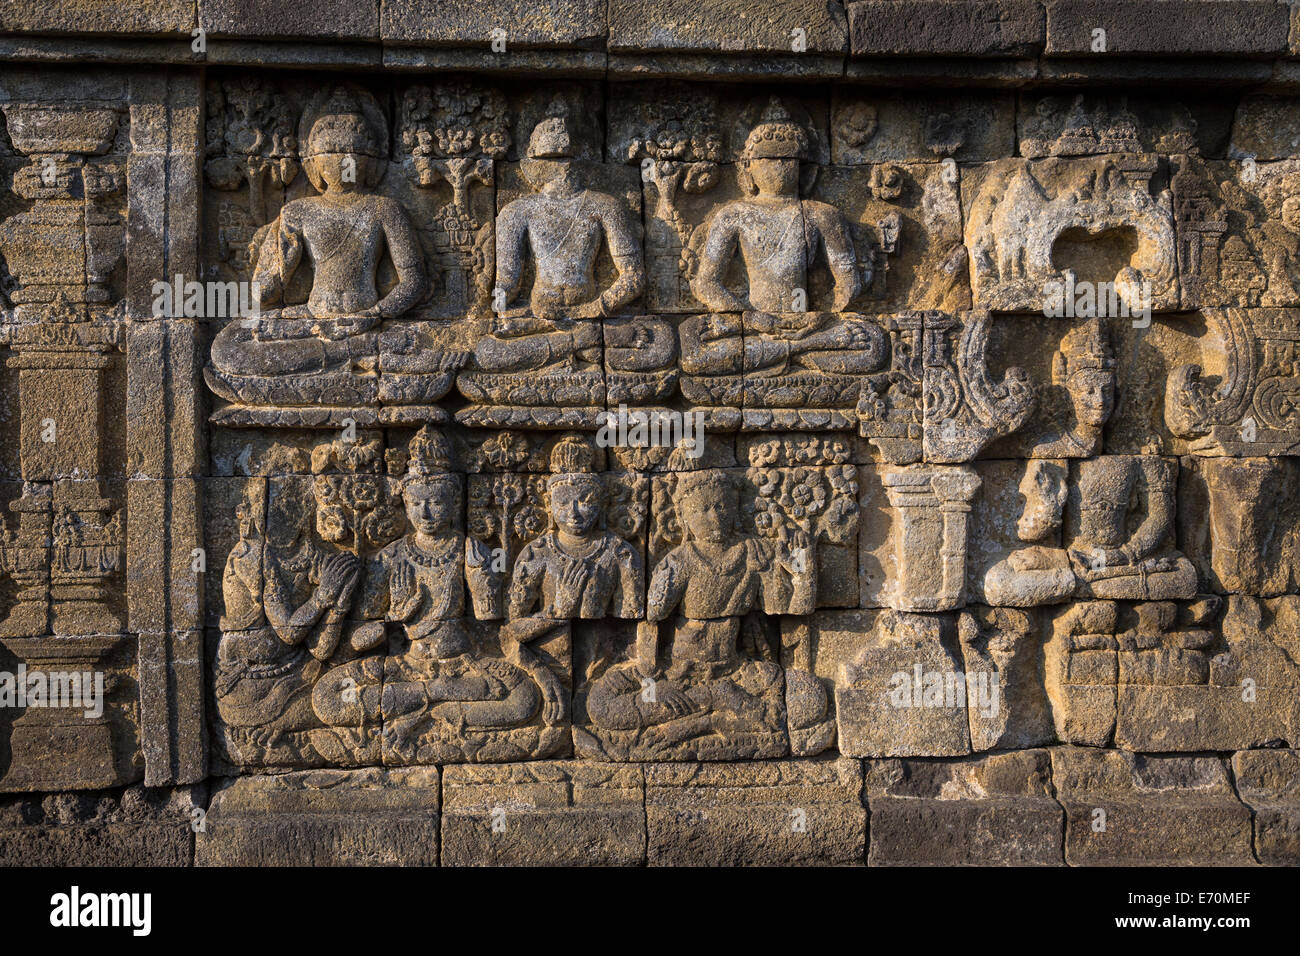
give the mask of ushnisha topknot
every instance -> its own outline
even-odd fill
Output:
[[[792,121],[788,112],[774,99],[765,110],[759,123],[751,132],[746,140],[741,156],[742,160],[763,159],[795,159],[806,161],[809,154],[809,142],[807,134],[798,124]]]
[[[681,440],[669,455],[667,468],[675,475],[677,492],[683,496],[687,496],[701,489],[721,482],[734,488],[734,479],[728,471],[704,467],[700,454],[691,455],[693,450],[687,441]]]
[[[538,123],[530,136],[526,155],[533,159],[558,159],[573,158],[574,154],[567,118],[563,116],[551,116]]]
[[[557,442],[551,451],[550,462],[552,475],[548,480],[548,488],[553,488],[562,484],[588,485],[598,488],[604,487],[594,469],[595,452],[591,445],[579,436],[569,435]]]
[[[382,159],[386,154],[387,125],[377,105],[368,93],[341,85],[335,87],[328,96],[311,105],[304,113],[302,120],[301,141],[305,156],[339,153],[353,153]]]
[[[404,480],[407,484],[443,480],[451,480],[457,478],[452,472],[452,458],[450,444],[442,433],[433,429],[430,425],[424,425],[409,442],[407,470]]]

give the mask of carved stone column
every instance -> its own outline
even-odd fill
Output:
[[[31,671],[77,675],[108,690],[115,681],[103,668],[126,641],[115,582],[122,572],[122,519],[104,490],[107,379],[122,332],[120,314],[110,308],[109,279],[123,252],[124,224],[109,200],[120,191],[125,177],[112,160],[100,160],[116,139],[122,110],[99,103],[9,103],[4,110],[12,143],[32,162],[14,176],[14,191],[33,206],[0,224],[0,245],[14,285],[8,322],[9,367],[18,371],[19,439],[23,495],[9,505],[19,523],[7,536],[3,567],[19,586],[18,599],[1,628],[7,648]],[[6,788],[28,789],[106,786],[126,782],[115,756],[111,713],[101,707],[98,715],[65,705],[29,708],[13,723],[10,744],[15,755],[4,781]]]
[[[897,510],[899,524],[895,539],[898,579],[891,604],[896,610],[935,611],[957,608],[964,604],[968,517],[972,498],[980,486],[980,479],[967,469],[914,467],[892,471],[883,475],[882,480],[891,506]]]

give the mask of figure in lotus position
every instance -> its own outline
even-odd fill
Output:
[[[719,312],[736,312],[752,309],[767,312],[796,311],[791,304],[795,290],[808,290],[808,263],[817,249],[824,249],[833,282],[832,311],[843,312],[860,290],[860,278],[848,223],[838,210],[826,203],[800,198],[801,167],[809,155],[807,134],[800,126],[777,116],[756,126],[746,141],[741,158],[741,186],[751,197],[724,203],[709,224],[698,271],[691,289],[709,308]],[[723,274],[738,248],[748,274],[748,301],[743,301],[724,286]]]
[[[761,611],[778,596],[815,590],[815,570],[804,559],[810,544],[799,530],[789,531],[774,548],[757,538],[737,533],[738,488],[732,476],[725,471],[703,470],[679,474],[675,498],[686,540],[663,557],[653,572],[648,593],[646,620],[639,625],[634,659],[608,669],[591,687],[586,704],[593,731],[608,755],[622,760],[658,756],[679,759],[731,759],[782,755],[788,748],[783,672],[761,640],[753,639],[757,621],[751,612]],[[659,659],[659,623],[671,620],[672,638],[666,660]]]
[[[1189,560],[1175,549],[1172,539],[1177,462],[1150,455],[1109,455],[1079,461],[1075,504],[1078,512],[1077,531],[1069,548],[1070,562],[1078,580],[1076,596],[1082,598],[1155,601],[1194,598],[1197,586],[1197,575]]]
[[[537,192],[508,202],[496,218],[496,286],[492,291],[496,309],[490,333],[481,337],[474,348],[475,370],[461,373],[457,387],[476,404],[457,413],[460,420],[476,425],[539,424],[533,409],[545,406],[574,427],[590,427],[604,411],[605,401],[657,399],[673,387],[677,343],[672,328],[658,317],[621,314],[645,289],[645,270],[638,225],[619,197],[587,187],[580,172],[566,117],[557,114],[540,122],[532,133],[520,172]],[[608,250],[617,277],[601,289],[596,268],[602,245]],[[533,280],[524,305],[514,305],[531,260]],[[606,370],[614,374],[606,392]]]
[[[739,181],[750,197],[724,203],[709,223],[692,292],[714,313],[745,313],[743,337],[739,323],[724,316],[701,316],[682,332],[683,367],[698,366],[698,373],[727,374],[730,369],[767,374],[799,373],[859,374],[877,371],[885,357],[885,336],[877,325],[864,319],[840,316],[861,289],[861,279],[848,221],[830,204],[800,198],[801,170],[809,155],[807,134],[802,128],[778,115],[753,129],[742,152]],[[819,250],[824,250],[833,285],[829,312],[806,312],[809,267]],[[723,278],[738,250],[748,278],[748,298],[741,298],[724,285]]]
[[[497,285],[493,294],[507,306],[499,310],[492,334],[482,339],[474,352],[480,369],[491,372],[532,372],[600,363],[601,325],[591,320],[614,315],[642,293],[645,283],[644,261],[635,223],[617,197],[585,187],[575,163],[568,122],[564,116],[551,116],[539,123],[532,133],[521,172],[538,192],[508,202],[496,219]],[[608,288],[599,290],[594,269],[603,238],[618,275]],[[529,258],[535,270],[527,306],[508,307],[518,295]]]
[[[300,130],[304,170],[320,194],[289,201],[261,236],[254,275],[264,308],[260,318],[230,322],[213,340],[212,366],[225,376],[297,376],[374,369],[378,348],[377,333],[370,332],[379,321],[403,315],[427,293],[427,281],[419,243],[404,211],[395,200],[373,193],[385,160],[388,139],[387,124],[374,99],[366,92],[339,86],[328,98],[305,110]],[[285,290],[305,261],[312,267],[312,286],[305,304],[285,304]],[[378,270],[386,252],[399,280],[385,295],[379,291]]]
[[[515,663],[488,655],[471,630],[469,610],[480,620],[496,615],[502,579],[492,570],[489,549],[462,533],[459,527],[462,500],[461,477],[448,471],[451,456],[445,438],[426,427],[411,441],[411,455],[402,493],[412,532],[379,552],[370,562],[360,610],[363,617],[399,623],[402,635],[388,661],[382,699],[386,760],[408,763],[497,758],[501,755],[531,756],[529,743],[509,736],[529,737],[528,727],[540,713],[545,724],[555,724],[564,714],[563,689],[555,676],[531,659]]]

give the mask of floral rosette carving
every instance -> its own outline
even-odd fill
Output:
[[[749,450],[749,478],[756,492],[746,508],[759,535],[768,538],[781,538],[797,528],[813,542],[843,543],[852,536],[858,514],[858,486],[856,469],[849,461],[849,450],[842,442],[810,438],[799,440],[772,440],[756,443]]]
[[[397,463],[391,456],[385,455],[380,441],[350,442],[339,440],[316,448],[312,454],[313,494],[317,507],[316,527],[323,540],[357,554],[382,547],[399,537],[403,530],[403,518],[399,488],[391,473]]]

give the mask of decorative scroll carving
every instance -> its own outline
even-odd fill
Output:
[[[1000,380],[994,380],[988,366],[987,351],[991,319],[987,312],[970,313],[962,317],[930,312],[899,315],[887,321],[891,334],[891,370],[866,382],[857,405],[860,433],[875,445],[887,461],[903,464],[921,460],[944,464],[970,461],[990,442],[1023,426],[1034,409],[1038,392],[1026,372],[1018,366],[1008,367]]]
[[[1190,441],[1190,449],[1198,455],[1286,455],[1294,451],[1300,438],[1300,412],[1296,409],[1300,390],[1296,359],[1300,330],[1296,312],[1288,310],[1259,310],[1227,309],[1204,313],[1221,336],[1223,363],[1217,385],[1205,378],[1200,364],[1185,364],[1172,370],[1165,398],[1165,417],[1171,432]]]

